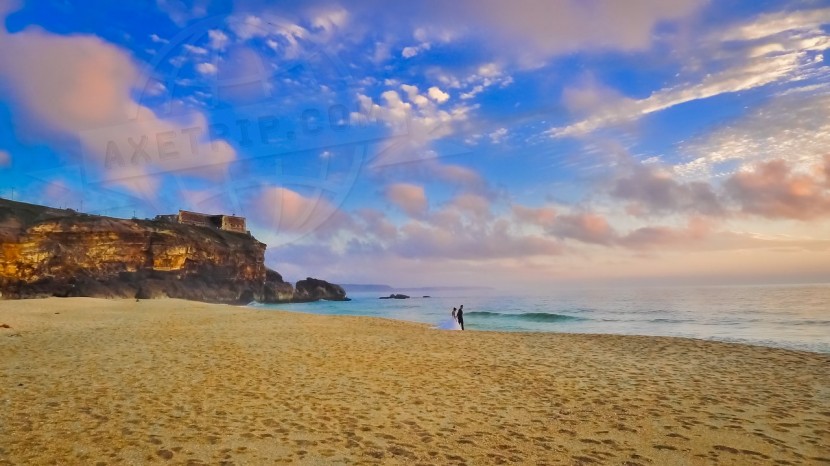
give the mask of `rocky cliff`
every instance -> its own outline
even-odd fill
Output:
[[[225,303],[309,301],[319,299],[346,300],[345,292],[338,286],[322,281],[311,295],[301,280],[296,290],[275,271],[267,269],[264,262],[265,245],[249,235],[205,227],[185,225],[164,221],[132,220],[90,215],[0,199],[0,298],[9,299],[54,296],[79,296],[150,299],[166,297]]]

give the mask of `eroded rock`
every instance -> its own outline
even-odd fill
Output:
[[[324,281],[311,279],[299,282],[297,290],[278,273],[266,267],[264,259],[266,246],[249,234],[155,220],[121,219],[86,214],[0,199],[0,298],[9,299],[48,297],[52,296],[150,299],[175,298],[221,303],[246,304],[252,301],[269,302],[311,301],[319,299],[347,300],[342,288]]]

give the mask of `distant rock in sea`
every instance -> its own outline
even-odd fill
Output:
[[[336,301],[349,301],[350,299],[346,297],[346,293],[341,286],[329,283],[325,281],[309,277],[304,280],[301,280],[296,283],[293,300],[295,302],[303,302],[323,300]]]
[[[346,300],[346,294],[342,287],[311,278],[297,282],[297,290],[277,272],[266,267],[264,258],[266,246],[247,233],[161,220],[123,219],[93,215],[0,199],[0,299],[84,296],[88,297],[149,299],[176,298],[218,303],[245,304],[254,301],[270,303],[314,301],[320,299]]]
[[[388,296],[378,298],[381,299],[408,299],[411,297],[410,296],[402,294],[391,294]]]

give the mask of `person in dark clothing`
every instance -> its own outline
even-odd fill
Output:
[[[463,305],[460,305],[456,313],[456,317],[458,322],[461,327],[462,330],[464,330],[463,311]]]

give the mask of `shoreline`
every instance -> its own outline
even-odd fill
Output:
[[[812,354],[830,356],[830,351],[826,352],[793,347],[784,345],[764,344],[760,341],[750,340],[743,341],[720,339],[716,337],[703,338],[688,336],[662,335],[654,335],[630,333],[612,333],[584,332],[532,330],[500,330],[467,328],[465,332],[504,334],[520,334],[543,335],[551,334],[564,335],[611,336],[654,338],[667,338],[697,341],[764,348],[777,349]],[[408,324],[422,325],[434,330],[442,332],[457,332],[453,330],[446,330],[437,328],[437,324],[433,324],[411,320],[407,320],[384,316],[331,314],[255,306],[247,305],[241,305],[237,307],[259,311],[290,313],[330,317],[363,317],[373,319],[381,319]],[[278,303],[272,306],[279,306]]]
[[[142,302],[162,302],[169,301],[200,304],[211,306],[222,306],[241,309],[249,311],[260,311],[268,313],[296,314],[307,316],[316,316],[328,318],[367,319],[377,319],[424,328],[443,333],[480,333],[502,335],[567,335],[593,337],[625,337],[655,339],[673,339],[716,344],[755,347],[761,349],[771,349],[816,355],[821,355],[830,357],[830,353],[782,346],[766,345],[755,342],[730,341],[714,338],[703,338],[667,335],[650,335],[644,334],[583,332],[514,330],[470,329],[463,331],[438,329],[435,324],[382,316],[330,314],[290,310],[274,308],[274,309],[252,306],[248,304],[213,303],[173,298],[164,298],[162,299],[139,300]],[[23,300],[4,300],[11,302],[15,301],[60,300],[86,299],[97,300],[105,302],[134,302],[132,298],[127,299],[117,298],[74,297],[66,298],[48,297],[50,298],[34,298]],[[0,310],[4,301],[0,299]],[[281,304],[273,304],[277,307]]]
[[[51,298],[43,300],[0,301],[0,334],[0,426],[0,463],[83,463],[132,464],[160,462],[199,464],[291,461],[305,463],[416,463],[489,464],[507,462],[532,462],[552,464],[714,464],[797,464],[830,461],[830,357],[821,353],[679,337],[486,331],[441,331],[423,323],[365,316],[336,316],[174,300],[102,300],[87,298]]]

